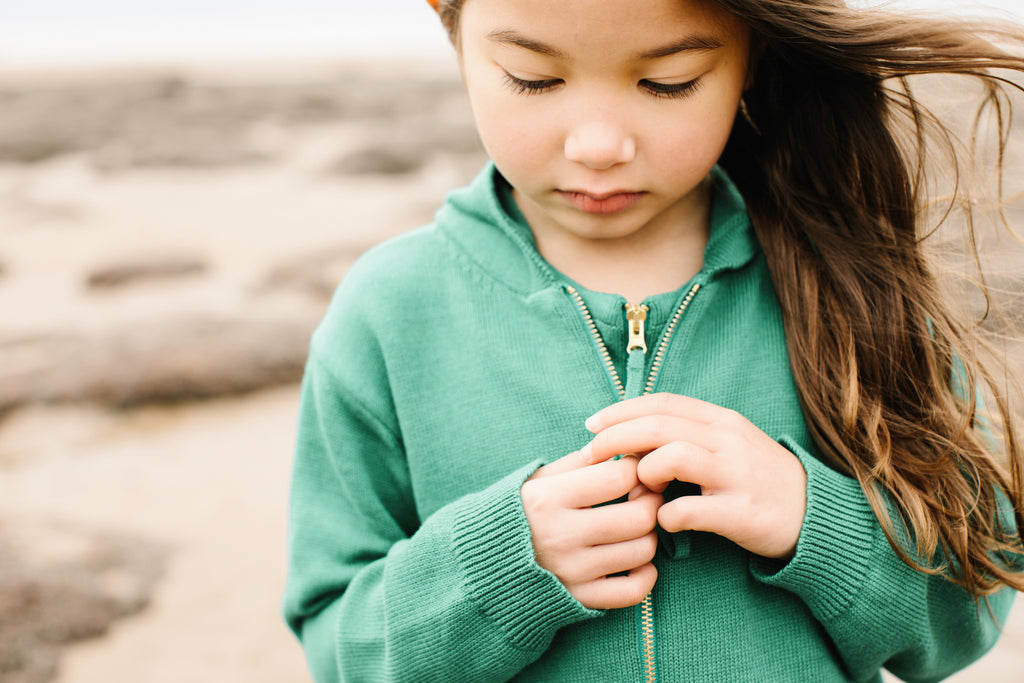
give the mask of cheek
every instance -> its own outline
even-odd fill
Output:
[[[729,97],[707,103],[684,117],[677,118],[671,126],[667,125],[661,129],[668,134],[660,143],[661,155],[665,162],[676,167],[694,165],[711,167],[717,162],[728,140],[735,118],[738,104]]]
[[[532,141],[524,139],[518,136],[503,136],[486,139],[482,137],[489,156],[495,163],[504,176],[516,187],[526,187],[530,186],[540,179],[544,171],[550,170],[551,164],[544,161],[551,157]]]
[[[531,161],[542,161],[550,156],[549,148],[553,143],[550,131],[538,121],[537,112],[527,111],[525,107],[507,106],[509,97],[496,92],[491,97],[483,96],[473,108],[479,135],[489,154],[495,161],[522,167],[530,165]]]
[[[715,119],[700,117],[689,119],[684,123],[676,121],[674,126],[662,128],[663,133],[652,147],[652,152],[657,155],[659,170],[664,173],[702,176],[717,162],[724,148],[731,130],[732,118],[724,117],[721,112],[714,112]]]

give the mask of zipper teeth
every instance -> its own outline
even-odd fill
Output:
[[[653,593],[648,593],[641,603],[641,619],[642,655],[645,683],[657,683],[653,606]],[[610,353],[582,297],[574,287],[567,285],[567,290],[577,306],[598,349],[600,356],[617,388],[621,398],[625,398],[625,388],[611,358]],[[683,315],[701,286],[699,283],[693,286],[677,308],[662,337],[651,368],[644,391],[645,395],[652,392],[670,341]]]
[[[613,381],[621,398],[625,396],[625,388],[612,360],[606,345],[603,340],[590,312],[578,291],[572,285],[566,288],[584,319],[588,329],[599,351],[600,357]]]
[[[641,604],[641,626],[643,645],[643,662],[645,683],[656,683],[657,675],[654,636],[653,593],[647,593]],[[681,319],[700,287],[698,282],[690,290],[675,312],[666,329],[659,344],[644,391],[645,395],[652,392],[666,354],[669,343]]]
[[[654,648],[653,617],[653,600],[652,595],[650,592],[644,599],[641,604],[644,671],[644,675],[646,683],[655,683],[656,679],[656,674]]]
[[[680,320],[701,286],[699,283],[692,287],[678,308],[668,325],[660,343],[652,364],[651,370],[645,387],[644,394],[648,394],[652,392],[663,361],[666,354],[669,343]]]

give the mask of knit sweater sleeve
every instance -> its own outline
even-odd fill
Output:
[[[533,461],[480,491],[458,498],[421,520],[418,514],[397,417],[388,411],[387,364],[356,298],[343,296],[344,302],[336,300],[331,324],[323,324],[314,339],[303,384],[289,518],[289,568],[284,605],[285,619],[303,644],[313,676],[317,682],[350,680],[369,681],[489,680],[505,680],[542,655],[561,626],[600,615],[581,606],[552,574],[537,566],[519,492],[522,483],[541,463]]]
[[[907,681],[938,681],[976,660],[995,644],[1016,593],[1007,588],[978,602],[944,576],[924,574],[907,566],[891,548],[858,482],[827,467],[792,440],[784,438],[780,441],[798,456],[807,473],[807,509],[795,556],[785,565],[758,556],[752,560],[753,575],[764,583],[792,591],[800,596],[830,635],[853,680],[872,680],[883,666]]]

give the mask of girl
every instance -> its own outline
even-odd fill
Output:
[[[878,681],[882,667],[911,680],[938,680],[980,656],[995,642],[1021,578],[1022,455],[1002,380],[978,362],[977,331],[956,321],[922,252],[925,143],[931,120],[903,79],[912,73],[974,73],[989,86],[988,101],[1004,112],[994,67],[1024,71],[1024,61],[959,25],[852,9],[830,0],[443,0],[437,8],[454,44],[481,138],[493,160],[470,187],[452,194],[432,225],[373,249],[349,272],[313,341],[304,386],[291,509],[290,574],[284,610],[318,680],[723,681]],[[981,387],[992,389],[982,413]]]

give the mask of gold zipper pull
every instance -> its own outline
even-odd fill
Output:
[[[626,310],[629,332],[627,347],[627,353],[639,348],[643,353],[647,353],[647,347],[645,339],[645,322],[649,308],[645,305],[634,305],[626,303]]]

